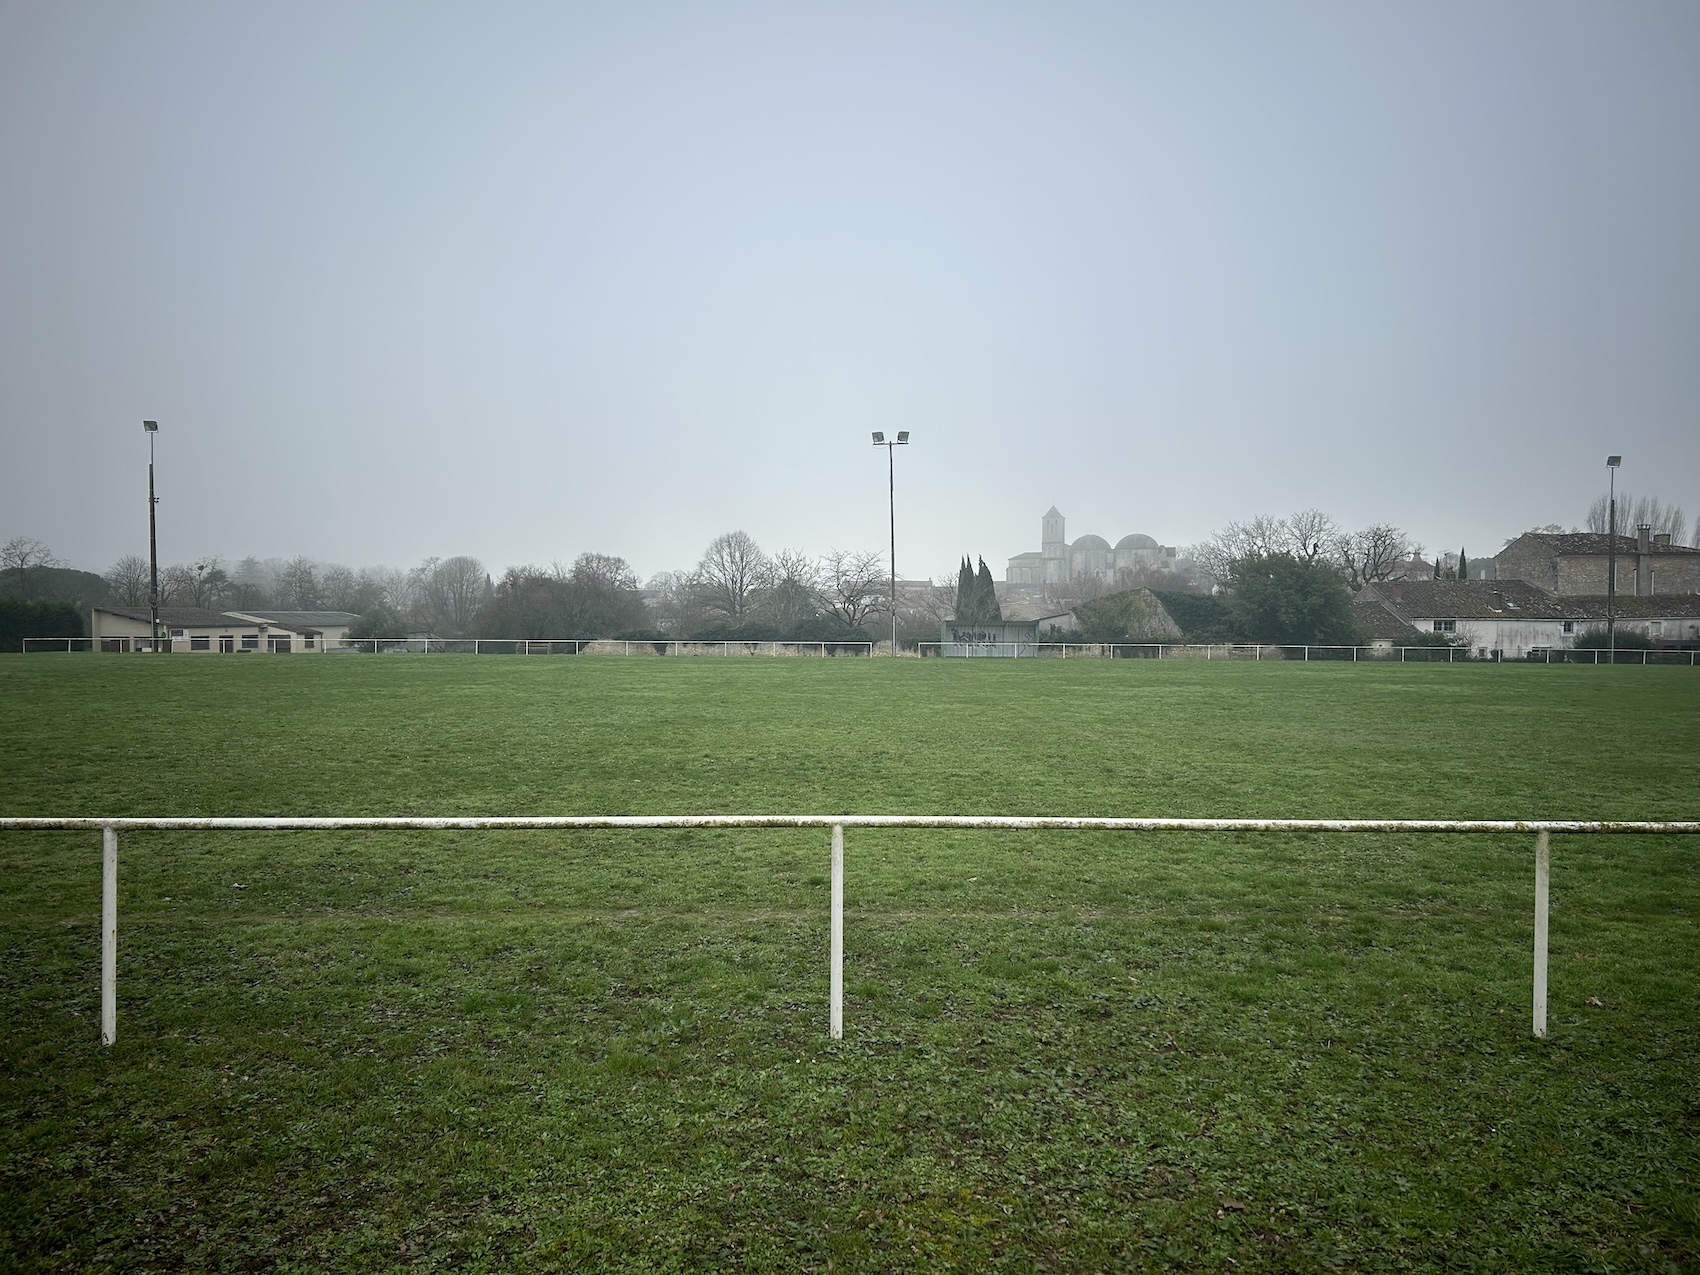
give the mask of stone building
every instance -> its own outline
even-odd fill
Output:
[[[1555,596],[1606,595],[1611,536],[1603,533],[1550,533],[1530,531],[1513,540],[1493,560],[1493,578],[1502,581],[1525,581]],[[1642,597],[1664,594],[1700,594],[1700,549],[1673,544],[1667,534],[1653,535],[1650,527],[1642,525],[1635,536],[1617,536],[1616,592],[1621,596]]]
[[[1017,555],[1007,560],[1005,583],[1015,586],[1039,586],[1094,579],[1113,586],[1121,573],[1174,569],[1177,553],[1174,546],[1162,546],[1150,536],[1139,534],[1126,535],[1112,547],[1104,538],[1089,534],[1070,544],[1065,539],[1065,516],[1053,505],[1042,517],[1041,550]]]

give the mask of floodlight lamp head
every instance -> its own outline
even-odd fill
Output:
[[[1608,467],[1614,469],[1620,466],[1622,459],[1621,455],[1613,455],[1607,457],[1606,463]]]
[[[150,420],[145,420],[142,422],[145,433],[154,433],[158,432],[158,422]]]
[[[907,444],[909,439],[909,431],[900,431],[897,435],[896,442],[899,444]]]
[[[874,445],[881,445],[885,443],[885,437],[883,431],[872,431],[872,439]]]

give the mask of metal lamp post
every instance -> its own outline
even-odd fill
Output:
[[[1606,460],[1609,478],[1608,525],[1608,641],[1609,661],[1615,664],[1615,579],[1616,537],[1615,506],[1615,473],[1622,460],[1621,455],[1610,455]]]
[[[888,472],[890,503],[891,599],[892,644],[894,657],[898,654],[898,643],[897,602],[895,558],[895,507],[894,448],[898,445],[908,445],[909,431],[898,431],[895,440],[888,441],[882,431],[872,431],[873,445],[886,447],[888,451]]]
[[[144,420],[143,427],[148,437],[149,449],[148,481],[149,491],[149,544],[150,586],[149,591],[151,651],[156,654],[160,651],[159,621],[159,599],[155,509],[157,502],[154,486],[154,440],[159,428],[156,421]]]

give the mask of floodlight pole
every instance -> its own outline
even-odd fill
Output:
[[[1615,491],[1615,473],[1621,462],[1621,456],[1615,455],[1607,457],[1609,481],[1608,522],[1608,639],[1609,661],[1615,665],[1615,564],[1616,552]]]
[[[895,504],[894,449],[896,445],[907,445],[910,431],[899,431],[895,440],[888,441],[882,431],[874,431],[872,437],[874,446],[885,446],[888,451],[888,481],[889,485],[891,592],[890,598],[892,635],[892,653],[894,657],[899,653],[898,640],[897,599],[895,559]]]
[[[143,426],[149,440],[148,495],[149,508],[150,586],[149,595],[151,652],[158,653],[160,649],[159,624],[159,596],[157,562],[156,520],[155,509],[157,502],[154,484],[154,440],[158,430],[157,421],[144,421]]]

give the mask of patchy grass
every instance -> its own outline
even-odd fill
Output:
[[[121,848],[120,1043],[98,1046],[98,837],[0,833],[0,1265],[18,1269],[1106,1269],[1688,1269],[1700,1264],[1698,876],[1693,838],[1555,839],[1551,1039],[1528,1037],[1531,844],[1510,838],[848,832],[846,1040],[825,1041],[825,832],[125,835]],[[423,658],[169,659],[29,656],[0,659],[0,813],[129,814],[866,811],[1317,816],[1695,817],[1700,781],[1700,680],[1688,669],[1198,664]]]

